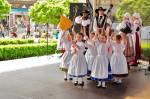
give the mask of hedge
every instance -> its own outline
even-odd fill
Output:
[[[149,60],[148,59],[148,58],[150,55],[150,42],[148,43],[144,41],[143,43],[142,41],[142,47],[141,45],[142,49],[143,59]]]
[[[10,45],[14,44],[12,45],[17,44],[33,44],[34,43],[34,39],[0,39],[0,45],[9,45],[12,44]],[[49,39],[49,42],[56,43],[57,41],[58,40]],[[46,39],[40,39],[40,43],[46,43]]]
[[[48,45],[44,44],[40,43],[42,44],[30,44],[14,45],[8,45],[0,46],[0,61],[4,60],[8,60],[22,58],[37,56],[47,55],[46,54],[47,50],[47,46]],[[54,54],[56,51],[56,43],[52,43],[52,44],[48,46],[48,54]]]

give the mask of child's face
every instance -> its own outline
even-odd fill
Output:
[[[107,41],[106,37],[101,35],[100,34],[99,39],[100,41],[104,43]]]
[[[120,44],[121,43],[121,39],[116,39],[116,43]]]
[[[82,35],[77,34],[76,36],[76,40],[77,42],[81,42],[83,38]]]
[[[67,36],[67,40],[70,41],[72,41],[72,37],[69,33]]]

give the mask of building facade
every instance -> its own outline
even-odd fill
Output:
[[[28,15],[28,11],[31,6],[33,6],[33,4],[38,0],[7,0],[11,5],[12,8],[7,20],[9,21],[7,21],[10,28],[16,25],[20,27],[26,27],[27,25],[28,23],[29,25],[30,20]]]

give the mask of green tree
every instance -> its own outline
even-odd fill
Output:
[[[5,18],[8,13],[10,12],[11,8],[11,7],[7,0],[0,0],[0,19],[1,19]]]
[[[64,14],[68,15],[69,13],[69,6],[70,2],[77,1],[79,0],[45,0],[43,1],[42,1],[35,3],[33,7],[30,10],[30,16],[32,21],[37,23],[40,24],[46,24],[44,23],[53,24],[58,24],[59,20],[61,15]]]
[[[123,14],[127,12],[131,13],[132,14],[135,12],[140,13],[140,14],[142,18],[143,22],[145,25],[149,23],[148,22],[147,20],[150,20],[150,0],[124,0],[118,5],[117,10],[117,11],[116,15],[117,19],[122,20]]]

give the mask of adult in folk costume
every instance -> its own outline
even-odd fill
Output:
[[[93,30],[96,32],[102,33],[100,32],[105,32],[105,31],[107,27],[111,27],[112,23],[111,18],[110,20],[104,12],[107,10],[102,7],[99,7],[99,8],[95,10],[96,14],[97,14],[94,20],[93,26]]]
[[[75,18],[73,29],[74,34],[78,33],[82,33],[86,36],[89,36],[89,27],[91,22],[90,21],[90,17],[89,19],[90,12],[87,10],[85,10],[81,12],[80,15]]]
[[[123,39],[127,41],[126,48],[125,47],[125,52],[124,53],[127,59],[128,64],[130,65],[130,62],[133,60],[134,56],[134,46],[132,36],[132,26],[131,22],[130,15],[129,13],[125,13],[123,17],[123,21],[117,26],[117,30],[119,30],[121,35]]]
[[[130,64],[134,66],[138,65],[137,64],[137,60],[141,58],[141,33],[142,21],[139,13],[134,13],[132,17],[132,28],[133,32],[132,30],[133,35],[134,49],[135,53],[134,54],[134,58],[132,62]]]

